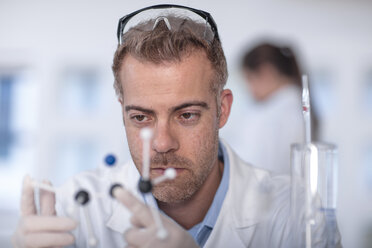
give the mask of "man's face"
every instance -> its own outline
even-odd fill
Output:
[[[151,142],[151,149],[150,178],[161,176],[166,168],[176,168],[177,176],[175,180],[162,183],[154,188],[153,194],[159,201],[171,203],[181,202],[190,198],[203,185],[211,170],[217,163],[218,139],[218,129],[225,124],[227,117],[221,122],[217,116],[216,96],[210,91],[210,83],[213,76],[213,71],[209,61],[203,52],[195,52],[178,62],[155,64],[144,61],[140,61],[129,55],[124,59],[120,74],[120,80],[124,91],[122,106],[126,132],[131,155],[138,170],[142,173],[142,141],[140,137],[140,130],[145,127],[153,129],[153,136]]]

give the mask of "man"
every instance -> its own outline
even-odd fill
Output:
[[[93,237],[98,238],[98,247],[122,247],[126,244],[131,247],[196,247],[196,243],[205,247],[294,247],[298,244],[290,238],[292,227],[289,223],[288,182],[271,178],[267,172],[253,168],[240,160],[228,146],[218,139],[218,130],[227,123],[233,99],[231,91],[223,88],[227,79],[226,61],[213,20],[206,18],[209,23],[192,21],[188,18],[169,15],[142,22],[123,34],[121,27],[128,21],[126,16],[119,24],[119,45],[115,55],[113,69],[115,77],[115,87],[122,110],[124,124],[133,161],[108,175],[98,170],[78,175],[57,194],[58,215],[68,215],[64,211],[71,203],[71,193],[78,188],[83,188],[90,192],[107,192],[113,181],[122,183],[125,189],[113,193],[119,201],[113,201],[106,193],[102,198],[94,199],[72,217],[78,220],[79,226],[72,218],[55,216],[54,195],[43,191],[40,199],[41,215],[36,215],[32,187],[26,177],[21,205],[23,217],[14,236],[14,243],[18,246],[54,247],[74,244],[78,247],[89,247]],[[142,143],[138,133],[145,127],[152,128],[154,135],[151,141],[151,164],[150,175],[152,179],[163,174],[166,168],[176,168],[177,179],[154,186],[151,197],[143,197],[136,188],[142,169]],[[148,210],[137,198],[152,206],[157,207],[167,216],[162,218],[170,235],[163,241],[155,238],[154,223]],[[315,229],[315,242],[322,242],[321,237]],[[132,191],[136,199],[127,190]],[[86,214],[91,218],[85,219]]]

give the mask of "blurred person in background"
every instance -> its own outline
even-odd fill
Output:
[[[301,71],[295,55],[290,47],[281,47],[274,44],[266,43],[262,43],[257,45],[253,48],[245,52],[241,64],[244,77],[246,83],[254,100],[254,104],[249,114],[244,118],[243,127],[239,133],[239,139],[233,136],[226,139],[233,141],[233,146],[241,157],[246,161],[277,174],[290,174],[290,145],[293,143],[302,143],[304,139],[304,126],[302,114],[301,101],[302,90],[301,81]],[[312,118],[314,123],[313,128],[316,120]]]

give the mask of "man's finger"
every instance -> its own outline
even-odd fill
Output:
[[[146,206],[143,203],[127,190],[121,187],[116,187],[113,192],[114,197],[119,201],[134,215],[136,219],[136,223],[140,226],[148,226],[152,224],[153,222],[153,218],[151,214],[150,209]]]
[[[51,192],[41,189],[40,192],[40,214],[46,216],[51,216],[56,215],[55,204],[55,193]],[[53,185],[48,181],[43,181],[43,183],[48,185],[51,186]]]
[[[73,235],[69,233],[50,233],[44,232],[46,233],[36,233],[28,234],[25,238],[25,244],[27,244],[27,247],[48,247],[65,246],[72,245],[75,241],[75,239]]]
[[[72,219],[67,217],[45,216],[27,216],[29,217],[24,217],[22,221],[22,228],[24,233],[48,232],[65,232],[70,231],[76,228],[77,224],[77,222]]]
[[[32,215],[36,214],[36,208],[34,198],[34,190],[31,183],[31,179],[30,176],[26,175],[23,180],[23,186],[21,200],[21,205],[20,207],[21,211],[21,215],[24,216]]]
[[[154,228],[145,228],[147,229],[141,228],[131,228],[124,233],[124,238],[128,244],[128,245],[138,247],[145,247],[147,243],[152,240],[152,237],[156,237],[156,229]]]
[[[143,224],[142,223],[137,217],[136,215],[132,215],[130,219],[130,223],[131,223],[133,227],[138,228],[144,228]]]

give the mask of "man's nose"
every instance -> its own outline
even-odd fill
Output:
[[[171,129],[169,123],[163,122],[165,123],[161,123],[159,121],[154,131],[154,135],[152,145],[152,149],[157,152],[160,153],[164,153],[174,151],[178,149],[179,147],[179,143]]]

